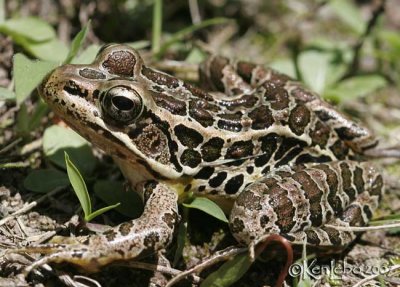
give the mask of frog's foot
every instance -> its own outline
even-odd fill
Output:
[[[37,267],[47,263],[57,263],[66,262],[74,264],[89,272],[96,272],[101,267],[114,261],[121,260],[140,259],[166,247],[172,241],[175,228],[179,220],[177,201],[177,194],[164,185],[155,181],[149,181],[141,184],[141,189],[145,202],[145,206],[143,214],[137,219],[123,223],[101,234],[84,237],[78,237],[75,239],[57,237],[57,243],[46,244],[13,250],[14,252],[21,253],[25,252],[32,253],[42,253],[48,255],[28,266],[23,273],[27,274]]]
[[[230,219],[230,225],[233,234],[239,242],[250,245],[267,234],[280,234],[295,243],[303,243],[306,239],[308,244],[319,248],[336,246],[341,249],[351,242],[356,236],[353,232],[331,226],[347,227],[352,226],[362,226],[367,224],[377,206],[383,191],[382,177],[371,164],[346,161],[336,162],[298,166],[290,170],[277,172],[247,187],[238,197],[233,207]]]

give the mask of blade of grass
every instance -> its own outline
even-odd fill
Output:
[[[80,31],[74,38],[71,44],[71,47],[67,57],[66,58],[64,62],[64,64],[66,64],[71,63],[71,62],[78,52],[82,45],[86,37],[88,29],[90,25],[90,19],[88,22]]]
[[[88,193],[86,185],[79,171],[69,158],[68,154],[65,151],[65,160],[67,169],[67,173],[72,186],[78,198],[84,212],[85,218],[86,221],[90,214],[91,216],[92,210],[91,205],[91,201]]]
[[[153,54],[159,53],[161,44],[162,23],[162,0],[154,0],[153,13],[152,34],[152,50]]]
[[[165,42],[160,48],[158,52],[154,56],[159,57],[164,54],[168,47],[176,42],[181,40],[186,36],[198,30],[214,25],[224,24],[233,20],[231,19],[219,17],[218,18],[214,18],[206,20],[200,23],[190,26],[179,31],[172,35],[170,39]]]
[[[85,220],[87,221],[91,221],[91,220],[99,215],[100,215],[106,212],[119,206],[122,203],[116,203],[116,204],[105,207],[102,208],[95,211],[87,216],[87,218],[85,215]]]

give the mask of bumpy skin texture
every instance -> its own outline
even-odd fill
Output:
[[[147,200],[144,214],[140,218],[116,227],[104,234],[89,237],[81,244],[62,244],[63,252],[50,245],[30,249],[50,254],[31,268],[46,262],[69,261],[89,270],[94,270],[114,260],[136,258],[169,245],[177,220],[177,200],[185,198],[189,191],[214,200],[227,212],[231,211],[231,231],[239,241],[247,244],[266,234],[278,233],[298,244],[306,239],[311,246],[344,246],[354,239],[354,233],[337,231],[325,224],[340,226],[359,226],[367,223],[383,191],[382,177],[371,164],[358,162],[365,150],[373,147],[378,143],[368,130],[346,118],[299,83],[268,68],[245,62],[234,62],[222,57],[213,57],[203,64],[200,73],[202,89],[145,66],[137,51],[122,45],[109,45],[101,50],[91,65],[65,65],[52,72],[43,83],[40,89],[41,95],[58,115],[80,134],[112,156],[133,186],[150,186],[155,201]],[[137,188],[138,193],[148,188]]]

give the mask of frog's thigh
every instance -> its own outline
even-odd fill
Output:
[[[230,224],[232,232],[238,241],[248,244],[257,239],[268,234],[280,234],[295,242],[302,242],[306,236],[308,244],[319,245],[344,245],[350,242],[355,236],[349,232],[340,232],[333,228],[325,226],[325,224],[347,226],[351,225],[361,226],[367,223],[377,205],[383,190],[382,177],[371,164],[348,161],[338,161],[336,162],[299,166],[272,174],[249,186],[240,194],[235,203],[231,213]]]
[[[161,250],[171,243],[176,226],[179,220],[177,201],[177,194],[166,186],[155,181],[149,181],[140,185],[141,190],[145,201],[145,206],[143,214],[137,219],[126,222],[112,228],[101,234],[89,236],[84,241],[72,243],[69,238],[65,238],[65,242],[59,241],[58,244],[47,244],[20,249],[16,252],[41,253],[49,254],[26,269],[28,273],[33,269],[43,264],[53,262],[69,262],[89,271],[97,271],[100,267],[117,260],[121,260],[138,259]]]

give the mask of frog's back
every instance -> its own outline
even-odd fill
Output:
[[[243,62],[230,63],[228,59],[217,57],[209,60],[203,65],[202,84],[205,89],[198,88],[165,75],[166,79],[160,80],[160,74],[150,72],[148,67],[142,74],[153,83],[149,88],[152,92],[156,104],[161,111],[165,110],[172,114],[169,121],[173,137],[181,152],[183,167],[186,161],[191,168],[235,161],[254,158],[260,164],[266,161],[266,154],[275,152],[273,160],[279,166],[295,160],[299,162],[326,161],[346,158],[353,153],[361,153],[377,143],[368,130],[346,118],[320,99],[317,95],[304,88],[301,84],[271,69],[267,69],[262,66]],[[185,154],[191,154],[192,161],[185,160]],[[262,154],[264,160],[259,159]]]

